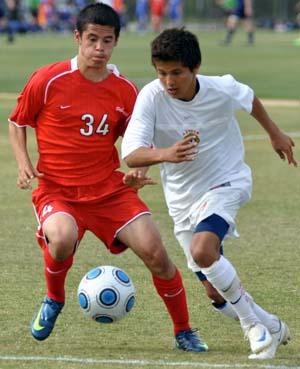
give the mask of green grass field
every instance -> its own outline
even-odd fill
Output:
[[[300,177],[299,168],[290,167],[279,159],[273,151],[267,139],[254,138],[264,133],[255,121],[243,113],[239,115],[243,134],[253,139],[245,141],[247,162],[252,166],[254,181],[253,200],[241,210],[238,217],[239,240],[226,242],[225,252],[237,268],[246,287],[260,305],[279,315],[289,324],[293,338],[288,346],[279,348],[276,359],[265,362],[252,362],[248,360],[248,344],[244,339],[239,325],[214,312],[200,284],[186,267],[183,255],[173,236],[171,220],[168,216],[160,185],[142,190],[141,194],[152,210],[165,244],[173,259],[182,271],[187,291],[192,326],[198,328],[210,347],[210,352],[203,354],[184,353],[173,349],[172,327],[163,304],[154,291],[149,273],[132,252],[128,251],[120,257],[110,255],[93,235],[87,234],[76,255],[74,266],[68,276],[66,305],[50,338],[43,342],[36,342],[30,337],[29,324],[33,313],[38,307],[44,295],[44,286],[42,256],[34,236],[36,225],[29,192],[17,190],[16,185],[17,168],[8,141],[6,120],[16,101],[0,96],[0,139],[1,171],[0,214],[1,275],[0,290],[0,369],[75,369],[184,368],[237,368],[300,369],[300,329],[299,306],[300,299],[299,210]],[[217,46],[222,33],[199,33],[203,54],[203,74],[229,73],[255,88],[257,95],[266,98],[299,99],[300,76],[299,71],[300,48],[292,46],[293,34],[258,33],[255,48],[243,47],[245,35],[240,30],[232,47],[224,48]],[[137,291],[137,302],[135,308],[123,321],[110,325],[101,325],[85,319],[79,309],[76,294],[78,284],[82,276],[91,268],[102,264],[114,264],[126,270],[134,281]],[[38,66],[75,55],[76,47],[70,36],[38,35],[21,38],[12,46],[1,45],[0,69],[0,93],[17,93],[32,71]],[[149,61],[149,44],[152,36],[141,37],[133,34],[124,34],[121,39],[113,60],[125,74],[141,86],[155,76]],[[299,124],[300,106],[287,108],[279,105],[268,109],[275,121],[287,132],[300,132]],[[36,157],[34,139],[30,131],[29,144],[32,157]],[[300,163],[300,139],[296,137],[295,155]],[[150,174],[159,180],[158,168],[152,168]]]

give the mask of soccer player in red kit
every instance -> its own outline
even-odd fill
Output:
[[[166,4],[165,0],[150,0],[150,5],[151,23],[153,31],[158,32],[160,31],[161,27],[162,19],[164,15],[166,6]]]
[[[163,300],[173,322],[176,346],[183,350],[199,352],[207,350],[207,346],[190,326],[185,291],[180,273],[169,258],[147,207],[138,197],[136,189],[123,184],[123,173],[119,171],[119,160],[115,142],[123,134],[133,109],[137,94],[135,85],[119,74],[115,66],[107,64],[119,37],[120,21],[116,11],[101,2],[83,8],[78,16],[75,35],[78,45],[78,54],[75,58],[43,67],[34,73],[25,86],[18,99],[17,105],[9,118],[10,139],[18,165],[18,188],[31,189],[31,183],[36,177],[39,185],[31,194],[39,225],[37,237],[43,251],[47,292],[40,309],[32,321],[31,332],[35,339],[44,340],[51,334],[57,317],[64,305],[65,299],[64,283],[68,272],[72,265],[76,249],[87,229],[95,234],[112,253],[119,253],[130,247],[136,255],[140,257],[151,272],[154,285],[159,295]],[[39,157],[35,168],[27,151],[26,136],[26,127],[35,128]],[[136,178],[136,187],[151,182],[151,178]]]

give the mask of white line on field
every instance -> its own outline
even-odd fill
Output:
[[[182,361],[178,362],[162,360],[158,360],[118,359],[98,359],[86,358],[64,357],[54,357],[32,356],[0,356],[0,360],[5,361],[13,361],[44,362],[50,361],[55,362],[67,362],[85,364],[100,364],[104,365],[117,364],[126,366],[130,365],[135,366],[168,366],[172,367],[179,366],[195,367],[204,368],[216,368],[220,369],[233,368],[253,368],[264,369],[300,369],[300,366],[275,365],[263,364],[257,364],[253,361],[251,365],[249,364],[241,364],[237,363],[235,364],[215,363],[204,362]]]
[[[244,141],[253,141],[269,139],[269,136],[264,134],[256,134],[258,135],[252,134],[254,135],[247,135],[243,136]],[[300,132],[288,132],[287,135],[294,138],[299,138],[300,136]]]

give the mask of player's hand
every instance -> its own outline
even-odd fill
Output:
[[[133,169],[124,175],[123,179],[123,183],[128,186],[132,187],[136,189],[140,189],[146,185],[154,185],[158,183],[151,179],[151,177],[145,175],[142,170],[137,169]]]
[[[32,182],[35,178],[39,178],[44,176],[44,174],[39,172],[34,168],[30,165],[26,165],[19,167],[19,169],[17,181],[17,186],[21,189],[31,190],[32,188]]]
[[[278,134],[272,136],[271,139],[271,143],[274,149],[282,160],[286,160],[287,158],[288,164],[293,164],[296,168],[298,162],[294,159],[293,148],[295,145],[293,141],[290,137],[285,134],[281,132],[276,133]]]
[[[176,142],[174,145],[166,149],[164,161],[175,163],[179,163],[187,161],[191,161],[195,160],[198,154],[198,150],[199,138],[196,134],[190,133],[185,137],[181,140]]]

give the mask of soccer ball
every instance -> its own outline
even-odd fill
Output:
[[[121,319],[132,309],[135,303],[135,289],[131,279],[122,269],[112,266],[98,266],[87,273],[82,279],[79,285],[77,294],[80,307],[86,317],[91,318],[97,322],[104,323],[111,323]]]

